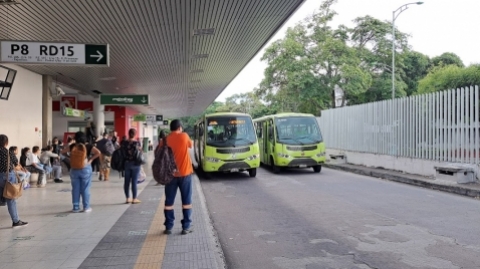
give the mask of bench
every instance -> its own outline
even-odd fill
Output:
[[[454,181],[459,184],[471,183],[476,182],[475,173],[474,169],[470,167],[451,164],[443,165],[433,167],[436,169],[436,179],[441,179],[445,180]]]
[[[336,164],[342,164],[346,163],[346,155],[344,154],[330,154],[331,163]]]

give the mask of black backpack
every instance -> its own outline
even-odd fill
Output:
[[[120,172],[125,170],[125,155],[126,157],[125,151],[122,146],[120,148],[114,151],[112,155],[110,167],[113,169]]]
[[[167,141],[166,136],[163,140],[163,145],[155,151],[155,158],[152,167],[152,171],[155,181],[162,185],[165,185],[171,182],[177,169],[173,152],[171,148],[167,145]]]

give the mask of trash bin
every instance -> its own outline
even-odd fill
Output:
[[[143,139],[143,150],[146,154],[148,152],[149,138],[145,137]]]

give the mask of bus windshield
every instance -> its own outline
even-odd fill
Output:
[[[216,117],[211,117],[207,118],[207,145],[218,147],[234,147],[254,144],[256,141],[256,137],[251,118],[244,116],[218,116]]]
[[[287,117],[283,118],[278,118],[275,120],[276,128],[277,140],[279,143],[295,145],[314,144],[322,142],[323,140],[317,121],[314,117]]]

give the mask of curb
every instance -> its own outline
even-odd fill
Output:
[[[210,215],[206,202],[202,186],[198,177],[195,173],[193,177],[194,178],[194,182],[198,196],[200,201],[202,212],[205,216],[205,220],[207,228],[208,234],[209,239],[210,237],[210,244],[211,250],[214,254],[218,269],[227,269],[224,253],[220,243],[218,239],[218,235],[215,229],[212,221]]]
[[[372,170],[346,166],[329,164],[324,164],[324,167],[337,170],[348,172],[361,175],[384,179],[391,181],[427,188],[460,195],[469,197],[474,198],[480,198],[480,190],[473,189],[462,186],[443,185],[430,182],[423,180],[412,178],[412,177],[396,175],[388,172],[389,171],[382,172],[377,170],[377,171]]]

